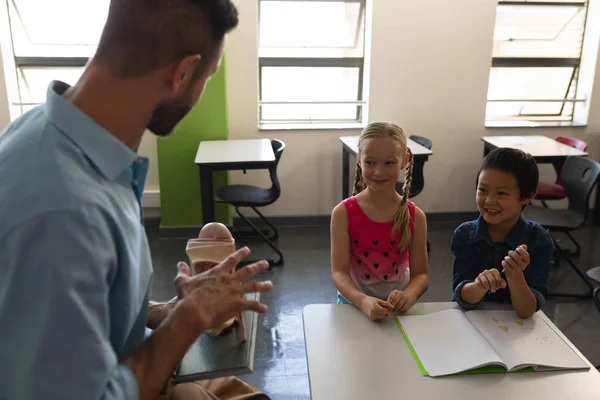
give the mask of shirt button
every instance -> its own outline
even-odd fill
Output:
[[[133,185],[137,186],[138,185],[138,181],[134,179],[133,178],[132,183]]]

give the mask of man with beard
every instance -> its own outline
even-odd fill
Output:
[[[243,294],[270,290],[271,282],[245,282],[268,267],[264,261],[231,273],[233,267],[250,253],[243,248],[211,270],[190,278],[189,265],[179,263],[175,280],[177,298],[167,303],[149,303],[152,268],[148,243],[140,217],[140,199],[147,163],[134,152],[146,128],[161,136],[168,135],[199,99],[209,78],[219,68],[227,33],[237,25],[237,11],[229,0],[112,0],[97,52],[74,87],[55,81],[49,85],[46,103],[34,109],[7,126],[0,140],[0,399],[150,399],[179,397],[168,379],[197,336],[246,310],[266,312],[266,305],[247,301]],[[179,390],[182,398],[208,399],[227,398],[259,399],[267,397],[235,378],[207,381]]]

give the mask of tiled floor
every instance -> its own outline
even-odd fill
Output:
[[[254,373],[242,376],[242,379],[267,393],[274,399],[310,399],[302,322],[302,310],[305,305],[316,303],[334,303],[336,292],[331,282],[329,256],[329,234],[327,226],[307,228],[280,228],[279,246],[285,255],[285,265],[263,274],[265,279],[271,279],[274,283],[274,290],[261,298],[270,307],[269,312],[259,318]],[[595,366],[600,363],[600,315],[591,300],[549,299],[543,310]],[[430,288],[420,301],[449,301],[451,293],[452,257],[449,246],[456,223],[431,224],[429,231],[429,238],[432,248],[430,260]],[[152,293],[155,300],[170,298],[174,292],[172,284],[177,261],[185,259],[184,249],[187,238],[162,238],[155,232],[150,232],[149,236],[155,267],[155,276]],[[596,238],[592,237],[592,228],[587,227],[580,230],[576,235],[584,249],[581,259],[581,269],[591,267],[585,260],[588,248],[600,248],[600,233],[595,232]],[[568,282],[576,282],[574,289],[582,288],[573,276],[565,262],[553,272],[548,286],[570,289]],[[266,246],[255,240],[249,241],[237,238],[238,245],[250,245],[255,257],[271,257]],[[596,251],[591,265],[600,265],[600,251]],[[594,231],[600,231],[596,225]]]

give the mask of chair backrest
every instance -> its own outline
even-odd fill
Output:
[[[569,202],[569,209],[582,216],[584,221],[587,216],[588,210],[589,200],[600,175],[600,163],[588,158],[572,156],[567,158],[561,172],[561,179],[560,183],[565,189]]]
[[[588,146],[586,142],[576,138],[564,136],[557,136],[555,139],[556,141],[574,148],[582,151],[586,151]],[[560,184],[561,178],[561,172],[564,165],[564,160],[560,160],[553,163],[554,168],[557,176],[556,183]]]
[[[274,192],[277,199],[281,193],[281,189],[277,174],[277,168],[282,155],[285,148],[285,144],[283,141],[276,139],[272,139],[271,142],[272,148],[275,156],[275,160],[269,168],[270,177],[272,182],[272,186],[270,190]]]
[[[429,139],[428,138],[416,135],[411,135],[409,138],[414,141],[425,147],[430,150],[432,149],[432,141]]]
[[[415,159],[413,166],[413,174],[410,197],[414,197],[422,191],[424,187],[424,168],[425,160],[421,159]],[[427,138],[421,136],[411,135],[410,139],[431,150],[432,146],[432,141]]]

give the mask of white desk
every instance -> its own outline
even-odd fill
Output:
[[[211,164],[229,164],[253,162],[273,162],[275,158],[272,148],[271,143],[269,139],[250,139],[246,140],[230,140],[202,141],[199,145],[195,160],[196,165]]]
[[[202,224],[215,221],[213,195],[213,172],[220,170],[234,170],[267,169],[275,160],[274,153],[269,139],[251,139],[247,140],[232,140],[202,141],[198,148],[195,161],[199,168],[200,174],[201,197],[202,207]]]
[[[484,144],[484,156],[496,148],[507,147],[519,149],[527,153],[531,154],[538,163],[549,163],[563,159],[572,156],[580,156],[587,157],[588,153],[574,148],[547,137],[539,135],[534,135],[530,136],[491,136],[481,137]]]
[[[350,156],[356,156],[358,149],[358,144],[359,136],[344,136],[339,138],[343,145],[342,174],[343,174],[342,181],[342,195],[343,199],[348,198],[350,194],[350,190],[349,183],[350,185],[349,173],[350,175],[349,164]],[[428,160],[429,155],[434,154],[431,150],[408,138],[408,146],[413,154],[415,162],[424,162]]]
[[[411,150],[415,158],[422,156],[428,156],[434,154],[431,150],[408,138],[408,146]],[[350,150],[353,155],[356,155],[358,151],[358,142],[359,136],[344,136],[339,138],[343,145]]]
[[[379,323],[369,321],[366,316],[352,305],[309,305],[304,310],[303,315],[310,386],[312,399],[317,400],[342,399],[346,400],[385,399],[400,399],[497,400],[520,399],[535,400],[600,399],[600,375],[595,368],[585,371],[563,372],[501,373],[452,376],[434,378],[422,376],[393,317]],[[418,303],[410,309],[410,313],[427,313],[458,307],[455,303]],[[551,325],[568,344],[572,345],[547,317],[541,312],[543,318]]]

